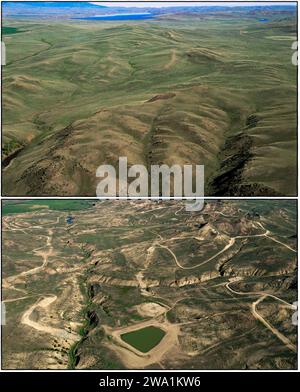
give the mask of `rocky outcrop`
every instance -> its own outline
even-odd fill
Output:
[[[103,284],[111,286],[135,287],[139,287],[139,284],[137,280],[129,279],[126,280],[124,279],[113,278],[109,276],[101,275],[96,275],[98,276],[94,276],[89,279],[89,284]],[[159,280],[144,279],[143,282],[146,288],[147,287],[154,287],[159,286]]]
[[[181,278],[177,280],[167,282],[168,287],[183,287],[185,286],[198,284],[215,278],[219,276],[219,275],[218,271],[208,271],[198,276],[194,275],[187,277]]]

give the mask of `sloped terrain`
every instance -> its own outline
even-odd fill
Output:
[[[292,11],[283,18],[268,10],[269,23],[261,23],[259,10],[253,14],[246,12],[223,14],[216,11],[213,15],[181,14],[162,15],[154,21],[107,22],[68,21],[64,22],[5,20],[5,25],[18,28],[13,34],[4,29],[4,39],[7,50],[7,64],[3,69],[3,192],[7,195],[95,195],[97,181],[95,172],[98,165],[110,163],[117,167],[119,156],[128,156],[128,164],[204,164],[206,195],[296,195],[296,68],[292,63],[293,52],[291,45],[296,36],[296,19]]]
[[[2,328],[3,365],[5,369],[21,368],[46,369],[68,368],[81,369],[152,368],[161,369],[295,369],[297,365],[297,326],[292,323],[296,313],[297,290],[297,206],[293,200],[256,200],[208,201],[201,212],[186,212],[184,202],[107,202],[66,200],[22,202],[4,201],[3,212],[3,298],[6,309],[6,325]],[[126,334],[133,336],[149,329],[160,333],[152,347],[143,352],[123,339]]]

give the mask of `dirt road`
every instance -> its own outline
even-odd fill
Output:
[[[46,246],[37,249],[32,251],[34,253],[39,256],[41,256],[43,260],[42,265],[33,268],[26,271],[24,271],[16,275],[8,277],[4,280],[4,284],[11,286],[12,281],[13,282],[20,277],[22,277],[35,274],[39,272],[45,268],[48,262],[48,258],[54,254],[52,244],[52,237],[53,233],[52,229],[47,230],[49,234],[47,237]],[[46,250],[42,249],[46,248]]]
[[[260,237],[266,237],[284,246],[290,250],[294,252],[296,252],[295,250],[290,247],[290,246],[279,241],[269,236],[270,232],[269,230],[265,229],[263,225],[259,222],[257,222],[260,227],[266,231],[263,233],[243,236],[241,235],[230,238],[229,243],[220,251],[211,257],[194,266],[188,267],[182,265],[177,258],[177,257],[173,251],[167,246],[166,245],[162,245],[158,242],[157,242],[152,246],[158,246],[167,250],[173,257],[176,264],[179,268],[187,270],[197,268],[209,262],[219,256],[234,245],[236,240],[238,239],[242,239]],[[192,237],[196,239],[198,238],[196,237]]]
[[[168,69],[172,67],[176,62],[177,57],[176,56],[176,51],[177,50],[173,49],[171,51],[171,57],[170,61],[166,64],[165,63],[164,69]]]
[[[37,308],[41,308],[45,309],[49,307],[51,304],[57,300],[57,295],[52,295],[47,297],[40,299],[28,309],[24,312],[21,319],[21,323],[26,325],[39,331],[47,333],[53,336],[74,341],[78,340],[78,335],[73,332],[69,332],[63,329],[56,328],[49,326],[41,324],[40,322],[34,321],[31,318],[32,314]]]
[[[270,297],[275,299],[283,303],[291,309],[296,310],[296,307],[293,305],[274,295],[262,292],[240,292],[233,290],[230,286],[230,282],[224,284],[228,290],[233,293],[239,295],[247,296],[252,295],[257,295],[261,297],[252,303],[251,307],[251,311],[254,317],[260,321],[264,325],[279,339],[292,351],[296,353],[297,349],[295,345],[272,325],[258,313],[256,309],[257,305],[265,299],[265,298]]]

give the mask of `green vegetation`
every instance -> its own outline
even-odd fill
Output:
[[[81,340],[72,345],[69,350],[68,355],[69,361],[68,365],[68,369],[72,369],[71,370],[75,369],[75,368],[79,361],[78,353],[78,349],[81,342]]]
[[[15,34],[22,31],[23,30],[19,30],[21,29],[15,27],[3,26],[2,29],[2,35],[6,35]]]
[[[36,210],[47,208],[51,210],[66,211],[75,211],[89,208],[91,206],[92,202],[87,201],[83,200],[28,200],[30,201],[14,202],[7,201],[3,202],[2,215],[14,214],[18,214],[28,212],[32,212]]]
[[[149,351],[157,345],[162,339],[165,335],[164,331],[158,328],[153,326],[149,326],[132,332],[126,333],[121,335],[122,340],[129,344],[141,352],[145,353]]]
[[[235,200],[205,201],[205,210],[187,213],[183,202],[165,201],[161,203],[138,201],[133,203],[106,201],[73,213],[76,224],[66,226],[66,211],[46,209],[32,213],[6,215],[3,219],[3,300],[7,302],[7,323],[3,328],[3,368],[49,368],[49,364],[54,367],[76,369],[157,368],[162,366],[167,369],[205,369],[214,367],[220,369],[293,369],[297,367],[297,327],[287,321],[295,310],[291,305],[297,300],[297,204],[294,200]],[[256,312],[285,336],[292,344],[287,345],[266,327],[252,311],[257,300]],[[8,200],[3,203],[16,206],[24,201]],[[94,238],[92,243],[85,240],[85,235]],[[109,238],[109,249],[106,242],[96,238]],[[238,356],[228,355],[233,347]],[[56,201],[65,207],[65,199]],[[126,349],[131,351],[130,355],[122,355]]]
[[[94,326],[89,315],[89,310],[92,304],[90,294],[90,289],[88,289],[85,283],[86,278],[88,269],[78,278],[78,283],[80,291],[84,299],[84,307],[78,316],[80,317],[82,322],[82,326],[80,327],[78,332],[81,338],[71,346],[68,352],[68,369],[74,369],[78,363],[80,359],[79,352],[78,352],[81,345],[83,343],[89,332]],[[89,257],[85,256],[83,260],[86,261]]]
[[[206,195],[258,196],[279,195],[291,196],[296,194],[296,105],[297,68],[292,64],[291,42],[297,35],[296,16],[291,10],[282,20],[272,10],[263,12],[269,23],[259,23],[260,14],[247,11],[227,13],[201,14],[201,18],[195,14],[163,16],[154,21],[132,22],[108,22],[102,23],[81,21],[60,23],[23,21],[14,21],[15,28],[31,27],[25,34],[12,34],[6,42],[8,63],[3,70],[3,109],[4,119],[3,146],[7,154],[11,139],[26,146],[3,172],[3,191],[5,195],[72,195],[94,196],[96,188],[95,169],[102,163],[116,165],[119,156],[128,156],[128,164],[187,163],[205,164]]]
[[[6,143],[4,143],[4,146],[2,152],[3,152],[3,156],[7,156],[11,154],[17,150],[23,147],[23,145],[19,142],[13,139],[11,139]]]

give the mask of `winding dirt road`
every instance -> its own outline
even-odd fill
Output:
[[[230,285],[231,281],[225,284],[225,285],[228,290],[233,293],[239,295],[247,296],[252,295],[257,295],[261,297],[252,303],[251,307],[251,311],[254,317],[260,321],[264,325],[279,339],[292,351],[296,353],[298,348],[286,337],[258,313],[256,309],[257,305],[265,299],[265,298],[270,297],[279,301],[285,304],[289,308],[294,310],[298,309],[295,306],[276,296],[268,293],[262,292],[239,292],[231,288]]]
[[[236,240],[238,239],[242,239],[260,237],[266,237],[280,244],[290,250],[294,252],[298,252],[296,250],[292,249],[289,245],[285,244],[278,240],[277,240],[270,236],[270,231],[264,228],[264,226],[259,222],[257,222],[260,227],[265,231],[264,233],[249,235],[241,236],[241,235],[230,238],[229,243],[220,251],[208,259],[194,266],[188,267],[184,266],[178,261],[177,257],[173,251],[167,246],[166,245],[162,245],[158,242],[157,242],[152,246],[157,246],[165,249],[172,255],[177,266],[182,269],[188,270],[197,268],[209,262],[219,256],[234,245]],[[192,237],[195,238],[197,241],[197,237]]]
[[[57,337],[74,341],[78,340],[78,334],[64,330],[65,329],[56,328],[42,324],[40,322],[32,320],[32,315],[36,308],[40,308],[47,309],[51,304],[57,300],[57,295],[48,295],[48,296],[40,298],[37,302],[28,308],[23,314],[21,318],[21,324],[23,324],[42,332],[48,333],[52,335]],[[13,289],[17,290],[21,290],[14,287],[12,283],[18,278],[36,274],[40,272],[47,266],[49,257],[53,256],[55,254],[53,249],[52,242],[53,230],[48,228],[48,234],[46,237],[46,245],[35,249],[32,252],[41,257],[43,261],[41,265],[7,278],[4,281],[4,287]],[[28,295],[26,296],[14,299],[8,299],[3,302],[7,303],[28,298],[34,295]],[[25,289],[21,291],[26,293]]]
[[[186,267],[181,264],[180,263],[177,258],[177,257],[173,251],[168,247],[160,244],[158,244],[156,245],[167,250],[173,257],[177,266],[183,269],[187,270],[196,268],[205,264],[217,257],[228,249],[233,245],[235,241],[231,238],[229,242],[223,249],[213,256],[206,260],[194,266],[190,267]]]
[[[51,304],[57,300],[57,295],[51,295],[44,298],[40,299],[28,309],[24,312],[21,319],[21,323],[26,325],[39,331],[47,333],[57,337],[74,341],[78,339],[78,335],[73,332],[69,332],[63,329],[55,328],[50,326],[44,325],[31,319],[32,314],[36,308],[40,308],[47,309]]]
[[[47,237],[46,246],[33,250],[32,252],[39,256],[41,256],[43,260],[42,265],[33,268],[26,271],[24,271],[16,275],[8,277],[4,280],[4,284],[6,284],[6,286],[11,286],[11,283],[20,277],[22,277],[35,274],[39,272],[45,268],[47,266],[48,262],[48,258],[54,254],[53,248],[52,245],[52,237],[53,233],[52,229],[47,230],[49,234]],[[44,250],[42,250],[46,247],[48,249]]]
[[[296,310],[295,306],[276,296],[275,295],[263,292],[248,292],[246,293],[233,290],[230,286],[231,281],[225,284],[225,286],[230,292],[234,294],[246,296],[252,295],[259,296],[257,300],[252,303],[251,308],[251,312],[256,319],[257,319],[275,335],[287,347],[292,351],[296,353],[298,348],[286,337],[280,332],[272,325],[260,315],[256,309],[257,305],[265,299],[265,298],[270,297],[282,303],[287,307],[291,309]],[[177,258],[176,254],[167,246],[161,244],[157,240],[152,246],[152,248],[156,246],[165,249],[172,255],[177,266],[182,269],[188,270],[196,268],[205,264],[219,256],[231,247],[232,247],[237,239],[243,239],[257,237],[265,237],[270,239],[278,243],[293,252],[298,252],[292,248],[288,245],[270,236],[270,231],[265,228],[260,222],[256,223],[266,232],[262,233],[244,236],[237,236],[230,238],[229,243],[220,251],[213,256],[206,260],[194,266],[190,267],[186,267],[181,264]]]

